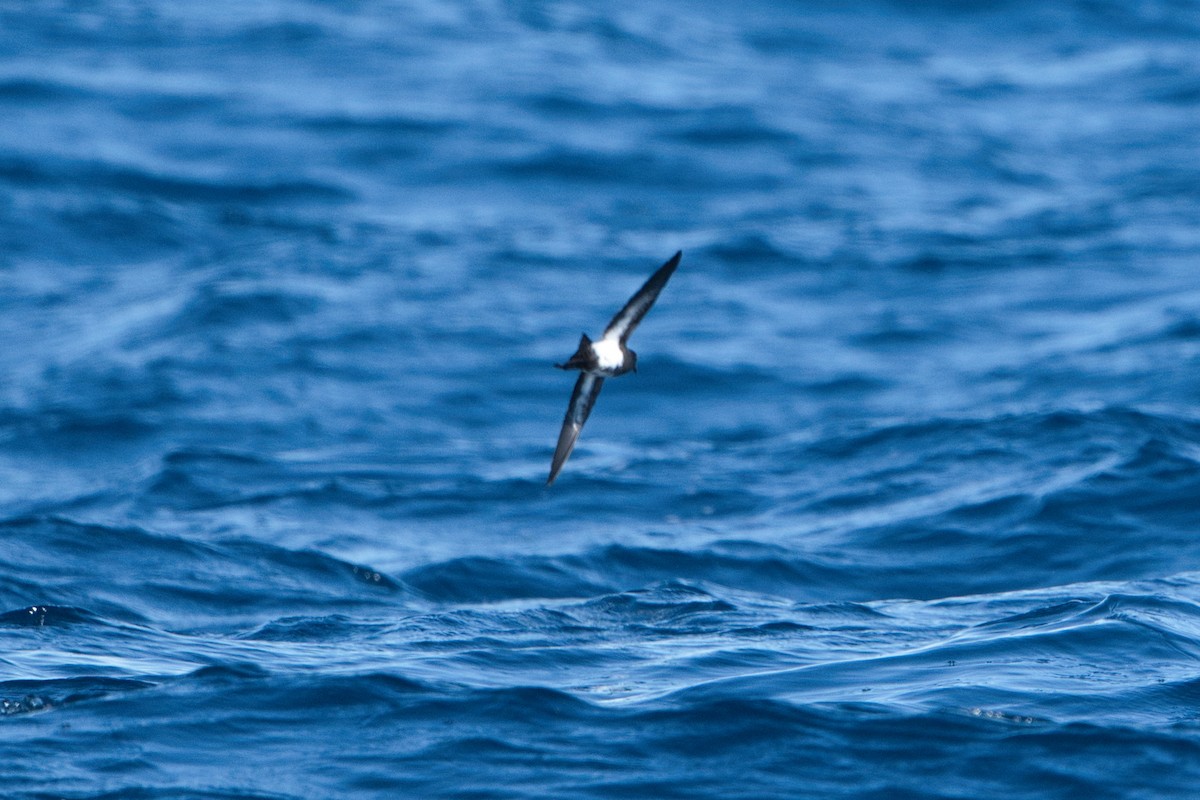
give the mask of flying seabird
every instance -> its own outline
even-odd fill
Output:
[[[608,324],[600,341],[594,342],[583,332],[577,351],[564,363],[554,365],[563,370],[579,369],[581,373],[575,385],[560,433],[550,469],[547,486],[553,483],[573,449],[583,426],[589,415],[605,379],[636,370],[637,354],[625,345],[629,337],[653,304],[680,262],[683,252],[679,251],[653,274]]]

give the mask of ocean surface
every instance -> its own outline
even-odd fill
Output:
[[[1040,2],[330,2],[0,1],[0,796],[22,800],[304,798],[832,798],[922,800],[1194,798],[1200,783],[1200,4],[1167,0]],[[552,488],[544,483],[574,377],[554,369],[678,248],[684,261],[633,338],[639,372],[608,381],[572,458]]]

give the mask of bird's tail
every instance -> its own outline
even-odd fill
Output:
[[[557,368],[565,370],[578,369],[583,369],[590,364],[593,355],[592,342],[585,332],[583,333],[577,350],[566,362],[559,364],[554,364]]]

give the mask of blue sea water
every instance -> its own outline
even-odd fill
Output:
[[[16,798],[943,798],[1192,798],[1200,776],[1200,5],[1172,0],[972,3],[641,2],[4,2],[0,19],[0,795]],[[543,484],[574,376],[553,370],[677,248],[684,262],[632,340],[640,371],[608,382],[573,456],[553,488]]]

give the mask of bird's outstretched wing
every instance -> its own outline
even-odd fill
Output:
[[[587,419],[603,384],[605,378],[587,373],[581,373],[575,385],[559,436],[546,486],[553,483],[573,449],[583,426]]]
[[[611,320],[604,333],[604,339],[617,338],[623,345],[653,304],[680,262],[683,252],[679,251],[652,275],[619,312]]]

